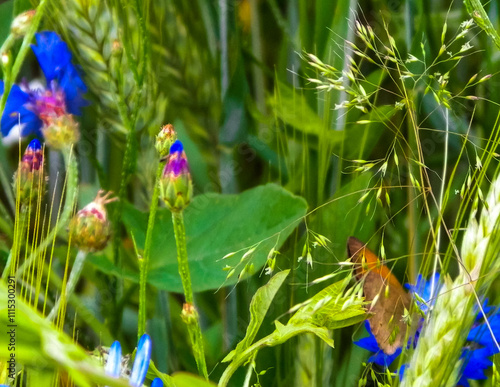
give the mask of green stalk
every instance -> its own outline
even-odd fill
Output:
[[[138,340],[146,331],[146,323],[147,319],[146,306],[146,295],[147,273],[149,265],[149,259],[156,213],[158,207],[159,191],[159,180],[163,170],[164,165],[161,161],[158,166],[152,199],[150,207],[150,212],[146,234],[146,238],[143,259],[141,264],[139,309],[138,334]]]
[[[194,307],[194,300],[191,282],[188,260],[186,242],[186,236],[183,216],[183,212],[172,212],[172,218],[176,241],[177,251],[178,267],[183,287],[186,303],[190,306]],[[203,345],[203,340],[198,315],[196,309],[188,318],[184,319],[187,326],[193,350],[199,373],[208,380],[208,376]]]
[[[66,302],[72,294],[81,275],[87,253],[80,250],[78,252],[71,272],[67,283],[65,289],[63,289],[61,295],[47,317],[47,321],[53,321],[57,314],[62,302]]]
[[[66,227],[73,213],[78,194],[78,165],[76,159],[73,154],[72,147],[63,149],[62,152],[66,167],[66,183],[65,187],[66,195],[63,210],[58,218],[55,227],[50,232],[45,239],[43,239],[34,251],[30,255],[16,273],[16,279],[20,278],[25,270],[32,264],[38,255],[52,243],[54,242],[57,235],[60,231]]]

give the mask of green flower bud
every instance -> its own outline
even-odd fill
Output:
[[[31,25],[33,19],[36,13],[36,10],[30,10],[17,15],[11,24],[11,33],[16,37],[21,37],[25,35]]]
[[[18,198],[21,204],[29,204],[29,202],[36,199],[39,195],[43,195],[45,191],[46,182],[43,169],[43,150],[40,141],[34,138],[29,144],[19,164],[19,166],[14,176],[14,191]]]
[[[193,304],[187,303],[183,303],[183,308],[181,313],[181,317],[183,321],[186,325],[191,325],[196,323],[197,319],[197,313],[196,309]]]
[[[181,142],[178,140],[170,147],[170,155],[160,180],[160,194],[167,207],[173,212],[180,212],[186,208],[190,202],[193,194],[193,186],[191,176],[189,170],[189,165]]]
[[[49,117],[41,128],[47,145],[52,148],[60,150],[70,146],[78,141],[80,136],[78,123],[71,114],[62,114],[64,115]]]
[[[74,216],[70,222],[70,227],[71,241],[81,250],[91,252],[99,251],[105,248],[111,235],[111,225],[104,205],[110,202],[117,200],[117,198],[110,199],[111,191],[103,195],[104,191],[100,190],[93,202],[87,205]]]
[[[162,127],[160,131],[156,137],[156,141],[155,146],[160,156],[164,157],[169,155],[170,148],[177,138],[177,135],[172,124],[167,124]]]

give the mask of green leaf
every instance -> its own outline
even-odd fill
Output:
[[[185,212],[185,220],[187,239],[187,246],[193,291],[198,292],[216,289],[223,285],[228,286],[237,283],[239,275],[234,275],[226,280],[227,272],[222,269],[227,265],[235,267],[239,274],[244,269],[245,265],[251,263],[256,271],[260,270],[267,260],[268,252],[274,247],[277,251],[306,213],[307,205],[304,199],[294,195],[274,184],[266,184],[236,195],[224,195],[212,193],[196,196]],[[153,235],[148,282],[160,289],[176,292],[182,292],[182,287],[178,272],[175,243],[170,212],[166,209],[159,209],[157,215]],[[123,220],[130,234],[133,235],[140,250],[144,247],[148,213],[142,212],[127,204],[124,208]],[[106,257],[100,255],[89,256],[88,260],[100,270],[108,274],[119,275],[138,283],[139,275],[137,266],[119,269]],[[244,263],[240,263],[241,256],[252,247],[257,247]],[[220,259],[231,252],[238,252],[225,260]]]
[[[276,331],[272,334],[267,342],[267,346],[275,346],[283,343],[292,337],[300,334],[307,333],[311,333],[315,335],[324,341],[328,345],[333,348],[334,346],[333,340],[330,337],[328,329],[324,327],[319,327],[311,324],[305,323],[298,325],[290,324],[284,325],[277,321],[275,323],[276,327]]]
[[[274,275],[267,284],[258,289],[251,301],[250,308],[250,322],[247,328],[245,337],[238,343],[237,347],[226,356],[223,360],[223,362],[227,362],[249,347],[254,340],[269,308],[277,292],[288,275],[290,270],[285,270]]]
[[[24,302],[18,295],[15,299],[15,316],[12,322],[8,316],[7,305],[8,291],[3,281],[0,285],[0,299],[4,301],[0,305],[0,324],[8,330],[15,329],[15,354],[17,363],[38,368],[43,368],[47,370],[64,370],[68,372],[77,386],[93,386],[97,384],[118,387],[128,387],[128,381],[116,379],[105,375],[103,366],[94,358],[89,357],[83,349],[76,345],[70,337],[54,328],[51,324]],[[6,330],[0,337],[0,359],[8,359],[13,352],[9,351],[10,336]],[[8,327],[8,325],[15,325],[15,327]]]
[[[355,324],[362,321],[367,317],[363,305],[363,299],[359,298],[354,295],[346,296],[343,294],[346,287],[350,280],[350,275],[348,277],[329,286],[322,290],[306,302],[294,315],[288,323],[299,326],[303,324],[312,324],[330,329],[336,329]]]

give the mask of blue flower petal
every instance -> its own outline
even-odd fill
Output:
[[[488,379],[484,373],[493,363],[489,358],[491,354],[488,348],[473,349],[475,350],[467,349],[463,351],[461,358],[464,358],[463,372],[459,381],[457,385],[465,386],[469,386],[467,379],[474,380],[481,380]]]
[[[484,346],[489,349],[490,355],[500,353],[493,339],[489,328],[486,323],[482,323],[471,329],[467,338],[468,341],[475,342]],[[487,318],[492,331],[498,343],[500,339],[500,314],[496,314]]]
[[[105,373],[110,376],[115,377],[120,377],[121,359],[121,346],[119,342],[115,340],[111,346],[109,352],[107,362],[105,368]]]
[[[59,80],[59,79],[67,66],[71,65],[71,54],[65,42],[61,40],[61,39],[57,33],[50,31],[45,31],[35,34],[37,45],[30,45],[37,59],[44,74],[48,84],[53,80]]]
[[[35,113],[27,109],[25,105],[30,101],[31,95],[21,90],[19,86],[13,85],[10,91],[0,123],[2,136],[7,136],[14,126],[18,125],[20,123],[23,127],[21,134],[23,136],[27,136],[33,134],[37,136],[41,136],[40,128],[42,127],[42,122]],[[2,81],[2,93],[4,87]]]
[[[72,56],[67,45],[55,32],[49,31],[45,31],[35,35],[38,46],[32,45],[32,49],[35,54],[45,76],[48,85],[55,81],[65,94],[66,107],[69,113],[78,115],[82,114],[80,108],[89,104],[83,97],[83,94],[88,90],[82,79],[76,67],[72,64],[71,60]]]
[[[151,356],[152,342],[148,334],[144,334],[139,341],[135,358],[129,382],[131,386],[136,387],[140,387],[143,383],[147,373]]]
[[[170,149],[170,154],[173,154],[177,152],[182,152],[183,150],[183,145],[181,141],[180,140],[176,140],[172,145]]]
[[[31,140],[26,149],[26,151],[36,151],[41,150],[42,146],[39,140],[38,139],[34,139],[32,140]]]
[[[163,386],[163,381],[159,378],[155,378],[152,383],[151,386],[152,387],[163,387],[164,385]]]
[[[422,311],[426,312],[429,306],[429,305],[433,303],[431,292],[432,286],[432,279],[425,280],[421,274],[419,274],[415,285],[411,284],[405,284],[405,287],[410,290],[411,294],[418,294],[420,298],[424,300],[425,304],[417,300],[418,305]],[[434,283],[434,294],[438,293],[440,285],[439,283],[440,277],[439,273],[435,273],[433,277]]]
[[[493,307],[488,305],[488,298],[486,298],[483,303],[482,308],[482,310],[478,308],[479,312],[477,316],[476,317],[476,321],[478,321],[484,318],[485,314],[488,315],[493,309]]]
[[[66,107],[69,113],[77,115],[81,115],[81,108],[90,104],[83,98],[83,94],[87,91],[87,87],[83,82],[74,66],[68,66],[65,71],[63,75],[59,81],[59,86],[64,90],[65,96]]]
[[[369,334],[369,336],[354,342],[354,344],[371,352],[376,353],[368,359],[368,362],[374,363],[379,365],[388,367],[401,353],[403,349],[399,348],[394,354],[390,355],[385,354],[380,348],[374,336],[371,331],[368,321],[365,320],[365,327]]]

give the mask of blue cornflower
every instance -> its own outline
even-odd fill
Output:
[[[43,125],[50,125],[53,119],[68,114],[81,114],[81,108],[87,104],[83,97],[87,89],[76,68],[71,61],[72,56],[65,42],[54,32],[46,31],[35,34],[37,45],[31,45],[32,49],[38,61],[46,79],[46,89],[36,89],[32,90],[25,82],[20,85],[12,85],[0,123],[2,136],[6,137],[16,125],[20,124],[20,136],[36,135],[40,136]],[[4,93],[4,84],[0,80],[0,94]]]
[[[144,334],[139,341],[129,381],[129,385],[133,387],[141,387],[144,381],[148,370],[151,356],[152,344],[151,338],[146,334]],[[121,372],[121,346],[119,342],[115,341],[110,348],[107,362],[105,368],[105,373],[110,376],[115,377],[119,377]]]
[[[464,361],[462,368],[462,373],[458,385],[466,387],[469,387],[468,380],[481,380],[486,379],[484,372],[493,364],[489,357],[500,352],[493,340],[490,330],[485,322],[478,322],[485,317],[479,309],[476,319],[476,324],[471,330],[467,338],[468,344],[463,350],[461,357]],[[386,355],[380,348],[370,329],[369,323],[365,320],[365,326],[370,336],[353,343],[370,351],[376,353],[367,360],[387,368],[403,350],[400,348],[392,355]],[[433,295],[431,294],[432,280],[427,281],[419,274],[416,285],[408,284],[404,284],[414,296],[418,307],[426,314],[433,303]],[[497,308],[497,312],[487,318],[494,336],[497,340],[500,340],[500,312]],[[440,276],[436,273],[433,278],[434,282],[434,294],[438,294]],[[417,344],[421,329],[421,324],[417,329],[413,341],[413,345]],[[487,305],[487,300],[483,304],[483,308],[484,313],[488,313],[494,308]],[[403,378],[406,365],[403,364],[399,371],[400,379]]]

